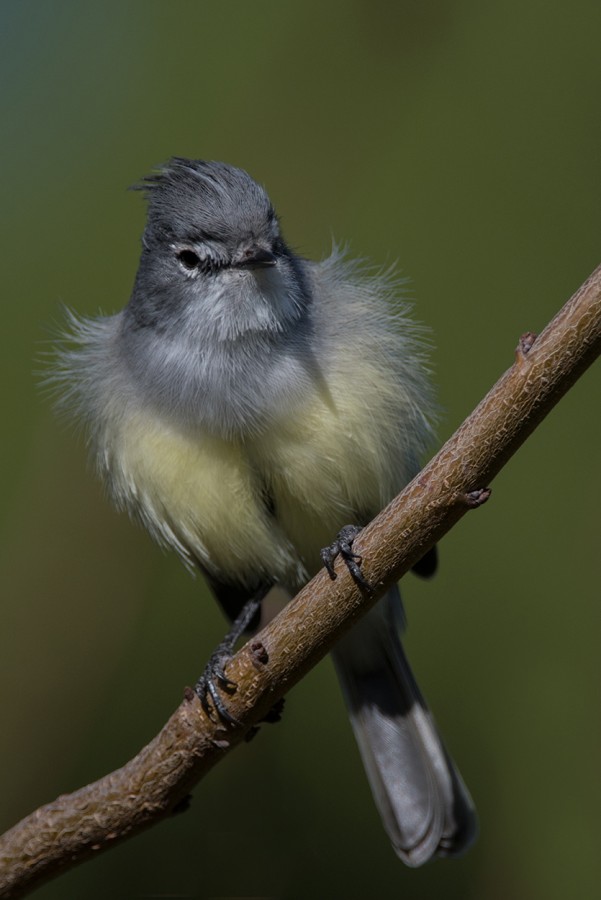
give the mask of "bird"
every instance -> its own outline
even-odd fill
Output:
[[[419,460],[432,438],[435,409],[423,329],[415,323],[393,270],[378,270],[335,245],[327,258],[317,262],[303,258],[286,243],[279,219],[264,187],[244,170],[222,162],[173,157],[134,186],[143,192],[148,209],[140,260],[129,302],[116,314],[91,317],[68,312],[65,332],[58,344],[52,378],[60,393],[60,404],[84,426],[94,463],[115,505],[143,525],[158,543],[173,549],[188,568],[202,573],[233,626],[198,684],[202,701],[228,717],[219,689],[228,686],[226,662],[238,636],[257,624],[263,599],[276,587],[291,596],[340,551],[351,566],[354,535],[419,472]],[[396,586],[333,648],[334,662],[374,799],[396,855],[413,868],[437,856],[458,856],[473,842],[477,829],[474,805],[415,681],[401,643],[405,615]],[[434,549],[414,569],[429,577],[437,565]]]

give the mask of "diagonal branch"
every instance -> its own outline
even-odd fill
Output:
[[[45,880],[176,812],[193,786],[261,721],[277,701],[329,651],[336,640],[396,581],[471,508],[488,499],[487,485],[556,403],[601,352],[601,265],[538,337],[524,334],[516,351],[515,362],[430,463],[380,515],[363,530],[353,547],[365,558],[362,570],[369,583],[376,586],[373,593],[361,593],[345,569],[334,582],[322,570],[255,639],[244,645],[228,667],[228,674],[239,686],[227,705],[240,724],[232,728],[209,720],[193,691],[186,689],[184,700],[157,736],[127,765],[94,783],[38,809],[0,838],[0,898],[22,896]]]

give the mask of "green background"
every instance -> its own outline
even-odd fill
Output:
[[[116,311],[126,302],[135,271],[144,213],[141,197],[124,189],[172,154],[219,159],[244,167],[269,189],[290,243],[311,258],[329,253],[332,235],[379,264],[397,260],[411,279],[419,318],[433,330],[444,440],[508,366],[520,333],[539,330],[600,261],[601,6],[596,0],[371,2],[36,2],[0,4],[2,328],[2,437],[0,813],[3,825],[124,763],[156,732],[200,670],[225,626],[203,585],[108,505],[86,462],[84,443],[58,421],[35,376],[65,304],[85,313]],[[196,789],[192,809],[39,889],[40,900],[165,897],[563,898],[596,896],[601,880],[599,512],[600,366],[588,372],[495,481],[491,502],[465,518],[441,544],[441,572],[432,584],[404,582],[410,625],[407,645],[415,670],[479,809],[481,838],[464,858],[409,871],[394,857],[373,808],[329,662],[324,662],[289,696],[284,721],[233,753]]]

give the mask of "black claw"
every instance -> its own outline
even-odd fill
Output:
[[[219,693],[218,687],[230,694],[235,693],[237,685],[225,675],[224,665],[231,658],[231,654],[218,649],[210,659],[204,672],[195,686],[195,690],[207,715],[215,722],[215,715],[228,724],[234,725],[239,724],[237,719],[229,713]]]
[[[267,713],[264,717],[262,721],[266,723],[274,724],[281,721],[285,703],[285,698],[281,697]]]
[[[358,585],[368,590],[370,586],[363,575],[360,567],[362,560],[361,556],[353,552],[352,547],[353,541],[362,530],[360,526],[348,525],[340,530],[335,541],[329,546],[321,550],[321,557],[325,567],[333,581],[337,577],[334,567],[334,562],[338,555],[342,558],[352,576]]]
[[[277,723],[281,720],[285,702],[285,698],[281,697],[260,721],[261,725],[263,723],[273,724]],[[252,727],[247,733],[245,737],[245,742],[250,742],[260,730],[259,725]]]
[[[432,577],[436,571],[438,563],[438,555],[436,545],[429,550],[425,554],[412,568],[412,572],[421,577],[426,579]]]
[[[232,657],[235,645],[254,617],[260,609],[264,590],[248,600],[234,622],[230,631],[226,636],[210,658],[205,670],[197,682],[195,690],[207,715],[212,720],[220,719],[227,724],[234,725],[241,724],[228,710],[219,693],[219,687],[228,694],[234,694],[238,685],[225,674],[225,666]]]
[[[192,794],[188,794],[176,803],[171,810],[171,815],[177,815],[181,813],[185,812],[190,808],[192,800]]]

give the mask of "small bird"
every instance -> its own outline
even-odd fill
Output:
[[[223,666],[239,634],[256,622],[262,599],[276,586],[292,595],[341,549],[352,562],[352,538],[419,470],[419,458],[431,437],[433,403],[421,334],[397,296],[399,287],[390,273],[377,273],[338,250],[319,263],[301,258],[288,247],[267,192],[242,169],[223,163],[174,157],[140,183],[149,204],[140,262],[129,304],[115,316],[86,318],[70,313],[68,331],[59,347],[54,380],[60,383],[62,401],[85,426],[95,462],[115,504],[143,524],[158,542],[174,549],[187,567],[201,571],[234,627],[199,684],[200,697],[228,718],[218,688],[229,685]],[[410,866],[463,852],[475,837],[476,821],[472,800],[444,746],[404,655],[399,635],[404,618],[396,587],[343,638],[332,653],[358,744],[380,815],[398,856]],[[418,574],[431,575],[437,561],[432,551],[415,567]],[[341,533],[330,555],[321,552]]]

